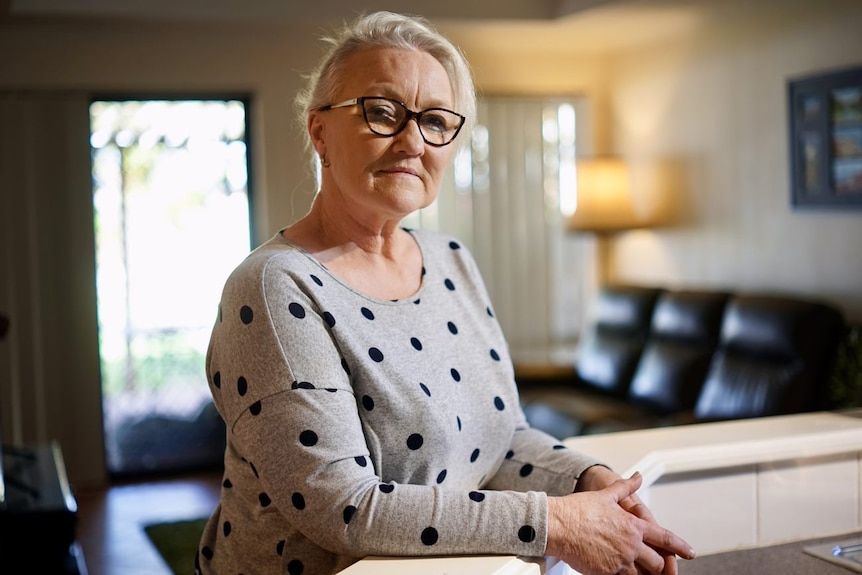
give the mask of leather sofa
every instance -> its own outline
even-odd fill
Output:
[[[715,290],[688,290],[646,286],[618,285],[603,287],[592,310],[591,327],[579,346],[573,377],[547,381],[518,381],[523,407],[530,423],[560,438],[580,434],[815,411],[829,408],[827,392],[833,360],[847,328],[842,310],[830,302],[779,294],[749,293]]]

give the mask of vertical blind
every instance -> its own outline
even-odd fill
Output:
[[[100,482],[103,477],[103,463],[100,404],[100,376],[95,293],[94,245],[88,115],[89,95],[81,92],[0,92],[0,175],[0,279],[0,309],[11,317],[10,331],[0,348],[0,421],[4,443],[15,445],[59,441],[71,482]]]
[[[577,240],[566,235],[561,206],[567,207],[573,197],[575,150],[579,149],[576,134],[583,132],[574,122],[584,111],[584,103],[579,99],[527,97],[484,97],[479,102],[478,115],[470,146],[460,152],[435,204],[413,216],[406,224],[449,233],[460,238],[473,254],[483,275],[497,315],[508,340],[515,361],[549,360],[554,353],[576,340],[583,314],[582,250]]]

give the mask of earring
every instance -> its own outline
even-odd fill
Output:
[[[330,167],[330,162],[327,160],[325,155],[324,154],[321,158],[321,164],[323,168],[327,168]]]

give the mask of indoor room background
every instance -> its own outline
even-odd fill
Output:
[[[544,21],[434,18],[434,23],[466,52],[482,95],[573,96],[587,101],[581,155],[619,154],[630,163],[635,196],[645,201],[659,197],[670,209],[662,226],[612,235],[604,267],[608,281],[681,287],[720,287],[811,295],[838,303],[852,323],[862,322],[862,209],[797,209],[791,205],[787,89],[789,79],[829,70],[862,65],[862,4],[852,0],[696,0],[634,0],[608,3],[572,16]],[[350,12],[324,22],[302,17],[181,20],[36,16],[0,22],[0,122],[11,129],[0,130],[0,278],[0,311],[23,320],[0,346],[0,418],[7,443],[60,440],[73,486],[104,482],[97,331],[93,288],[92,209],[89,150],[76,148],[70,136],[87,130],[85,122],[48,104],[61,98],[74,111],[98,93],[233,93],[250,95],[255,246],[307,211],[315,185],[293,110],[293,98],[321,50],[319,35]],[[566,277],[579,296],[572,320],[577,327],[588,322],[590,295],[595,292],[595,237],[573,234],[564,238],[570,266]],[[27,177],[6,177],[25,164]],[[42,111],[49,107],[54,115],[48,128]]]

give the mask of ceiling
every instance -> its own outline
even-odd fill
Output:
[[[445,33],[503,51],[507,49],[529,50],[531,46],[556,49],[569,53],[597,53],[629,48],[698,31],[711,16],[731,18],[757,11],[780,11],[794,4],[811,0],[409,0],[364,0],[359,6],[355,0],[172,0],[0,0],[0,22],[82,21],[86,20],[180,22],[262,22],[297,26],[318,25],[349,19],[361,11],[387,10],[404,11],[427,16]]]
[[[355,0],[320,0],[299,2],[295,0],[7,0],[9,14],[16,16],[61,16],[135,18],[166,20],[277,20],[309,22],[318,22],[362,11],[389,10],[408,11],[434,19],[469,20],[508,20],[549,21],[596,7],[622,3],[621,0],[411,0],[407,2],[396,0],[364,0],[359,6]]]

